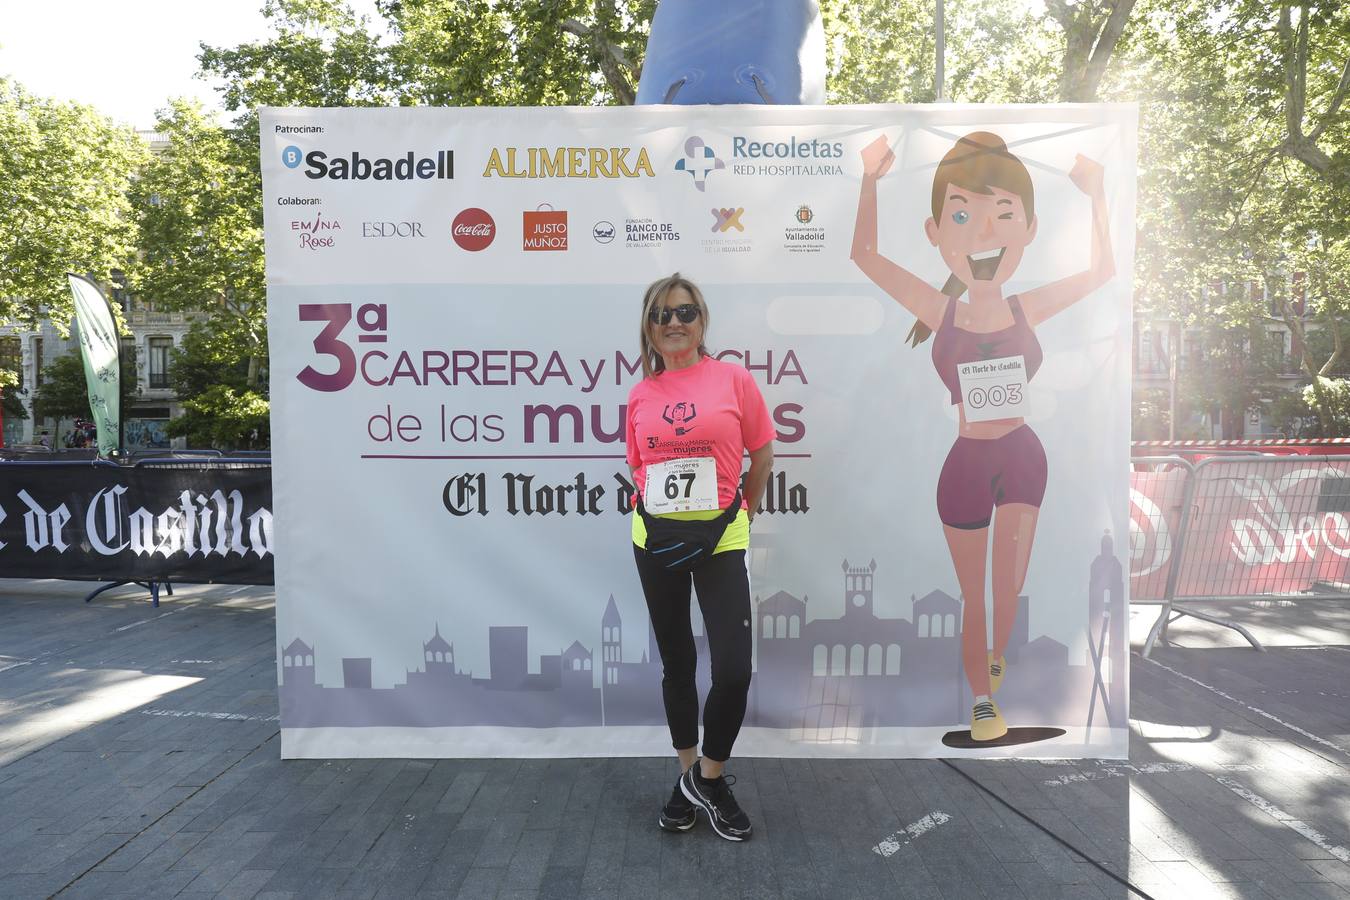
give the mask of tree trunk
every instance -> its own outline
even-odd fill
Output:
[[[1333,316],[1326,316],[1325,324],[1333,339],[1333,351],[1322,365],[1316,367],[1309,356],[1306,327],[1302,317],[1293,309],[1292,298],[1281,291],[1278,295],[1281,319],[1303,349],[1300,366],[1312,382],[1315,410],[1317,414],[1321,436],[1331,436],[1335,430],[1335,424],[1327,405],[1320,382],[1320,378],[1329,376],[1342,356],[1344,347],[1340,324]]]
[[[1106,0],[1102,3],[1081,1],[1072,4],[1067,0],[1046,0],[1046,10],[1065,33],[1065,49],[1060,82],[1060,100],[1067,102],[1096,102],[1098,89],[1135,4],[1135,0]],[[1105,7],[1108,12],[1102,16],[1098,7]]]
[[[1310,35],[1310,11],[1304,2],[1282,2],[1280,8],[1277,30],[1281,47],[1281,63],[1284,68],[1286,137],[1279,147],[1281,153],[1299,162],[1329,182],[1333,180],[1335,159],[1319,147],[1318,141],[1327,127],[1336,120],[1340,108],[1350,90],[1350,56],[1342,67],[1338,83],[1320,120],[1314,123],[1310,132],[1304,129],[1308,123],[1306,82]],[[1292,20],[1292,9],[1297,6],[1301,11],[1297,27]]]

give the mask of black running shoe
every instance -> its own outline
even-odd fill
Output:
[[[729,841],[745,841],[751,836],[752,827],[748,818],[738,805],[729,786],[735,782],[735,776],[723,776],[710,780],[702,778],[699,764],[695,763],[681,778],[679,786],[686,798],[706,812],[714,829],[719,836]]]
[[[683,794],[680,783],[682,779],[678,779],[671,796],[663,808],[658,821],[659,825],[664,831],[683,832],[692,829],[696,823],[697,815],[697,809]]]

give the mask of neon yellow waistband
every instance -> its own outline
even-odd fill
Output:
[[[746,509],[742,508],[727,527],[714,551],[715,554],[733,550],[744,550],[749,548],[750,528],[749,518]],[[708,510],[662,514],[658,517],[679,520],[709,520],[721,516],[722,510]],[[631,516],[632,523],[631,532],[633,543],[639,547],[646,548],[646,528],[641,516],[635,510]]]

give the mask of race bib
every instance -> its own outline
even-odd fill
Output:
[[[679,512],[715,510],[719,508],[715,460],[711,457],[691,457],[671,460],[647,466],[646,487],[642,502],[649,513],[656,514]]]
[[[1025,417],[1030,411],[1026,366],[1023,355],[1013,356],[961,364],[957,368],[965,417],[968,423]]]

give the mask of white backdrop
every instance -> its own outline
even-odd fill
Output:
[[[1046,361],[1033,383],[1030,422],[1047,450],[1050,477],[999,704],[1011,725],[1059,727],[1060,738],[980,754],[1124,756],[1125,600],[1116,589],[1100,666],[1089,649],[1089,573],[1123,555],[1127,516],[1135,110],[1111,106],[977,107],[945,106],[538,109],[269,109],[262,116],[276,532],[277,620],[284,756],[654,755],[669,752],[655,659],[628,539],[621,414],[634,375],[642,288],[676,269],[702,285],[711,309],[708,346],[754,372],[778,427],[776,471],[750,549],[756,644],[755,682],[737,754],[857,756],[952,755],[942,735],[968,726],[971,699],[960,664],[960,594],[935,507],[936,478],[955,435],[955,414],[925,346],[904,344],[913,316],[873,286],[849,260],[864,145],[885,133],[898,159],[880,185],[880,251],[938,287],[948,272],[924,234],[934,167],[958,136],[978,129],[997,132],[1032,173],[1039,229],[1007,291],[1030,288],[1087,268],[1091,204],[1066,176],[1078,152],[1104,164],[1117,277],[1037,330]]]

